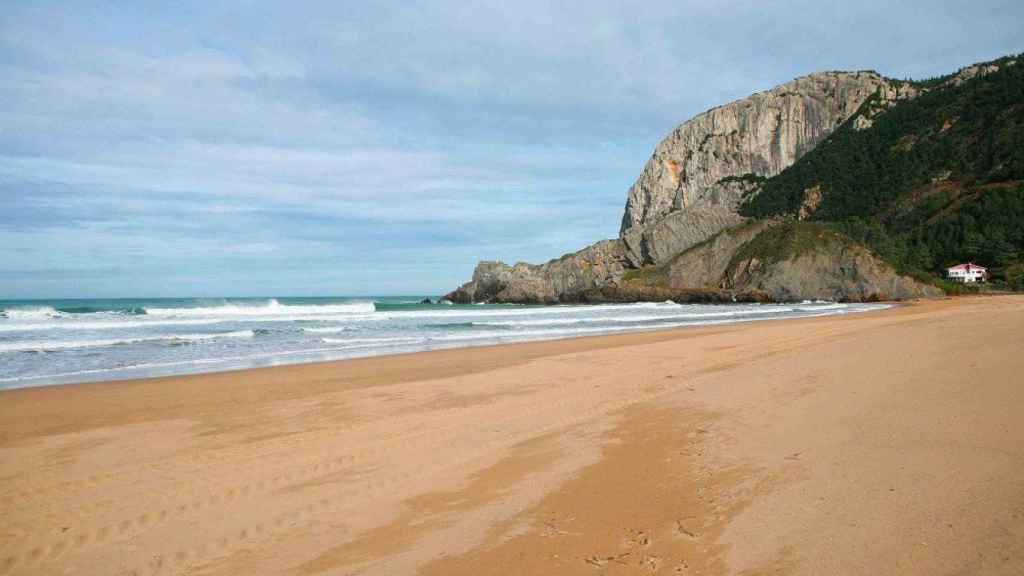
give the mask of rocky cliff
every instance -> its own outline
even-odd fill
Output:
[[[906,298],[936,293],[909,278],[900,277],[865,250],[811,251],[794,260],[777,260],[768,265],[756,258],[739,267],[734,257],[773,222],[750,222],[738,212],[743,201],[757,196],[765,182],[792,165],[860,111],[854,130],[868,130],[879,114],[934,87],[884,78],[875,72],[819,72],[708,111],[680,125],[659,144],[628,195],[618,239],[600,242],[579,252],[540,265],[481,262],[470,281],[447,297],[456,302],[522,302],[541,303],[672,298],[681,299],[780,299],[824,298],[862,300],[871,297]],[[990,73],[988,68],[971,66],[935,85],[947,87],[970,77]],[[799,218],[810,218],[822,200],[811,189]],[[638,281],[637,270],[656,270],[654,282]]]
[[[723,229],[741,222],[737,209],[744,193],[751,193],[750,187],[739,185],[738,179],[765,178],[778,174],[815,146],[855,113],[871,96],[884,91],[884,101],[910,96],[911,85],[887,79],[874,72],[825,72],[806,76],[774,88],[705,112],[682,124],[659,144],[636,182],[629,191],[620,231],[631,261],[636,265],[663,263],[665,254],[674,254],[706,239]]]
[[[1003,65],[1014,65],[1015,59],[1001,64],[992,63],[972,65],[929,85],[890,79],[873,72],[825,72],[808,75],[764,92],[709,110],[678,126],[657,148],[628,194],[620,232],[632,265],[661,264],[675,254],[707,239],[719,231],[744,221],[737,213],[742,199],[758,192],[759,184],[787,169],[855,114],[855,130],[870,129],[876,117],[899,103],[913,99],[930,90],[959,86],[971,79],[999,71]]]
[[[893,82],[873,72],[823,72],[802,77],[764,92],[709,110],[680,125],[659,144],[634,185],[629,191],[621,228],[623,234],[635,227],[654,223],[671,212],[709,202],[706,193],[724,179],[748,174],[769,177],[779,173],[812,148],[858,110],[869,97]]]

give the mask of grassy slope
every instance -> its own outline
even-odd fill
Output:
[[[851,239],[831,228],[818,223],[802,222],[788,222],[766,229],[739,248],[733,256],[730,268],[734,267],[738,262],[754,258],[766,263],[785,261],[822,248],[828,248],[834,245],[841,247],[855,244]]]

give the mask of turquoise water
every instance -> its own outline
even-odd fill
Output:
[[[393,297],[164,299],[0,300],[0,388],[6,388],[205,372],[489,344],[678,327],[857,312],[878,309],[884,305],[819,303],[775,305],[686,305],[663,303],[563,306],[455,305],[448,302],[420,303],[426,296]]]

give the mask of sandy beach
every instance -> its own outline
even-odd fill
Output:
[[[284,574],[465,575],[632,574],[1021,574],[1024,568],[1024,298],[1006,296],[915,303],[881,312],[444,351],[207,375],[5,391],[0,400],[0,574]]]

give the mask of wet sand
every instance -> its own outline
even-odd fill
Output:
[[[0,574],[430,574],[1024,574],[1024,297],[1006,296],[918,303],[884,312],[444,351],[196,376],[18,390],[0,393]]]

